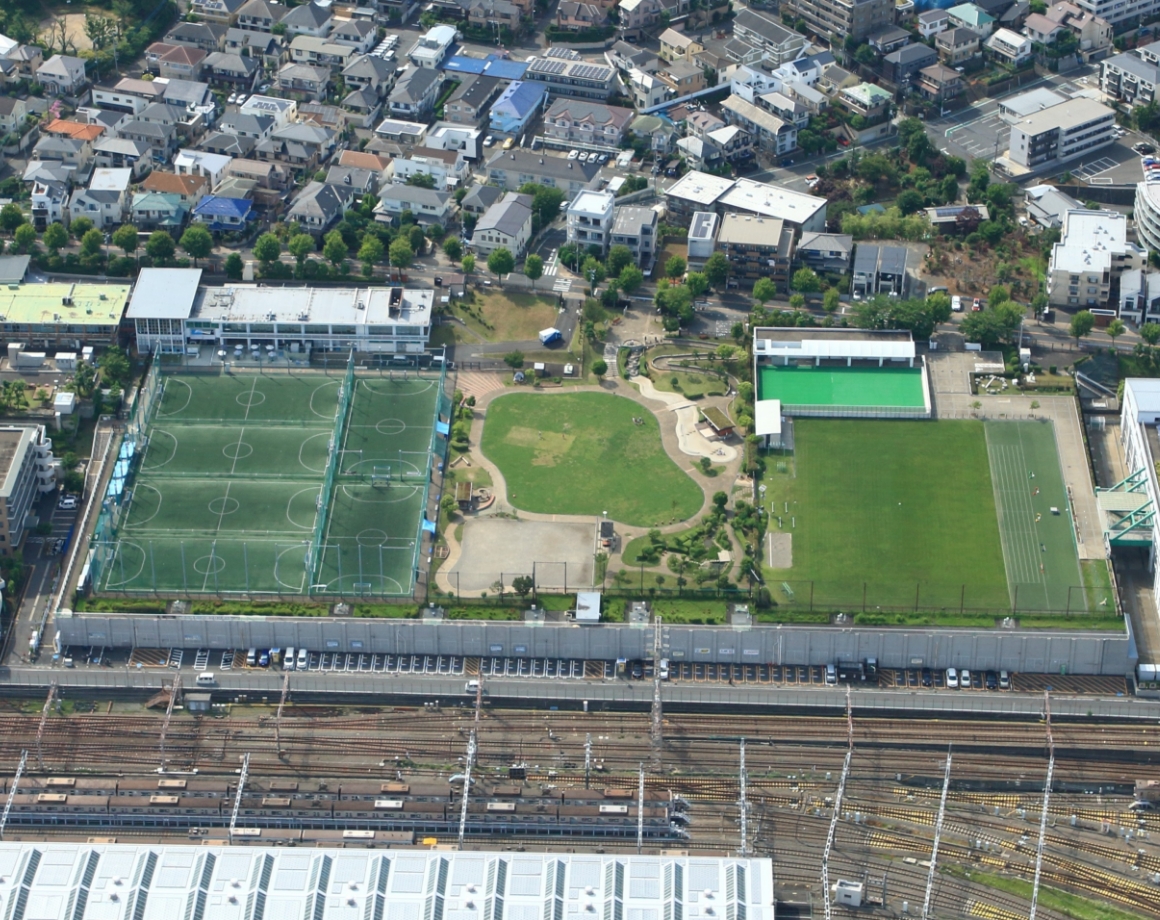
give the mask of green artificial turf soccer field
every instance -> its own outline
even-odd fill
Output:
[[[488,408],[482,439],[482,452],[498,466],[505,477],[509,501],[517,508],[546,513],[599,515],[606,511],[614,521],[637,526],[650,526],[688,519],[700,509],[704,497],[700,488],[665,453],[656,417],[632,400],[603,393],[546,394],[518,393],[496,399]]]
[[[924,406],[922,368],[894,367],[826,367],[765,365],[760,368],[759,387],[761,399],[779,399],[785,406],[863,406],[920,408]]]
[[[812,589],[814,604],[851,610],[881,607],[961,608],[1003,609],[1010,605],[983,424],[970,421],[891,421],[798,419],[795,423],[795,456],[780,473],[775,457],[767,463],[765,506],[775,514],[770,529],[792,534],[792,568],[777,570],[766,568],[768,586],[779,603],[788,599],[782,584],[788,585],[796,603],[805,603]]]

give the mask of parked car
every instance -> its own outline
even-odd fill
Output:
[[[575,149],[571,149],[568,155],[568,160],[576,160],[580,155],[579,151]]]
[[[484,140],[484,147],[490,147],[494,144],[495,140],[494,135],[487,135]]]
[[[961,296],[955,294],[952,298],[952,312],[962,312],[963,309]]]
[[[971,672],[965,668],[960,671],[959,678],[960,686],[965,689],[969,689],[971,686]]]
[[[511,150],[515,143],[514,137],[507,137],[502,146],[502,150]]]
[[[955,668],[951,667],[951,668],[946,669],[946,686],[951,689],[958,689],[959,685],[958,673]]]
[[[972,304],[972,312],[979,312],[983,309],[981,301],[979,298],[974,298]]]

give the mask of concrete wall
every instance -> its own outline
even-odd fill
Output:
[[[443,655],[532,657],[607,660],[651,657],[653,629],[623,625],[581,626],[532,626],[521,623],[389,620],[72,614],[55,620],[63,644],[78,647],[209,648],[213,649],[306,647],[311,650]],[[1046,673],[1129,675],[1135,664],[1128,633],[1084,633],[1076,631],[963,630],[856,628],[829,626],[760,626],[749,629],[667,626],[663,630],[663,651],[673,661],[799,664],[809,665],[876,657],[881,667],[956,667]]]

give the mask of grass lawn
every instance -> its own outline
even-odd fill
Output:
[[[545,513],[599,515],[605,511],[612,520],[635,526],[653,526],[688,519],[701,508],[703,492],[664,452],[657,419],[630,399],[599,393],[534,394],[520,393],[497,398],[488,408],[481,444],[482,452],[500,468],[506,480],[509,500],[518,508]],[[634,417],[643,419],[642,425],[634,424]]]
[[[1139,920],[1144,914],[1126,910],[1085,897],[1041,884],[1038,897],[1040,906],[1076,920]],[[1034,885],[1029,881],[991,873],[974,871],[969,874],[959,871],[952,874],[968,877],[977,884],[1012,894],[1030,902]]]
[[[559,315],[555,297],[548,295],[535,295],[528,293],[508,292],[493,286],[493,290],[471,292],[467,298],[453,300],[450,306],[454,315],[464,321],[468,328],[486,341],[524,341],[536,339],[540,331],[554,325]],[[477,341],[474,337],[457,328],[455,332],[458,341]]]
[[[795,604],[807,604],[812,589],[814,605],[848,610],[879,607],[912,607],[916,606],[945,608],[957,614],[961,602],[968,608],[1007,609],[1009,601],[983,424],[971,421],[928,422],[800,419],[795,423],[796,457],[767,463],[765,500],[773,515],[771,530],[791,533],[793,568],[767,571],[770,590],[779,605],[789,600],[783,585],[789,585]]]
[[[698,399],[707,396],[724,396],[728,387],[724,380],[714,375],[683,370],[657,369],[651,372],[653,384],[657,390],[668,392],[677,392],[691,399]],[[677,386],[672,385],[675,378]]]

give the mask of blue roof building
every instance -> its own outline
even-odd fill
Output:
[[[229,198],[210,195],[202,199],[194,208],[193,221],[204,224],[208,229],[215,231],[237,231],[243,229],[248,221],[255,219],[256,215],[251,201],[243,198]]]
[[[490,130],[494,132],[514,135],[522,132],[538,108],[542,106],[547,96],[547,88],[543,83],[528,81],[518,81],[512,83],[492,106],[490,113]]]
[[[488,76],[504,80],[521,80],[527,68],[527,63],[503,59],[493,54],[489,54],[486,58],[482,59],[456,55],[447,58],[441,67],[448,73],[474,74]]]

